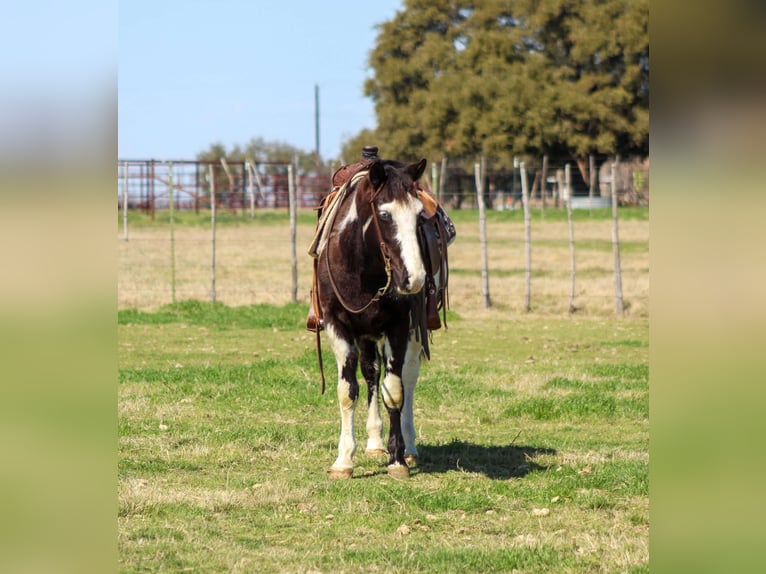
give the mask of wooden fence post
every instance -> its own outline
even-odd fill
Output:
[[[570,291],[569,314],[576,312],[575,301],[575,276],[576,272],[575,257],[574,228],[573,223],[571,201],[572,194],[571,187],[571,176],[570,165],[566,163],[565,168],[566,203],[567,214],[569,229],[570,263]]]
[[[216,208],[215,187],[214,168],[212,162],[209,166],[208,174],[210,191],[211,217],[211,281],[210,296],[212,302],[216,302]]]
[[[525,252],[526,256],[525,275],[526,283],[525,306],[525,311],[529,312],[531,309],[531,222],[529,204],[529,196],[527,174],[524,162],[520,162],[520,168],[522,195],[522,200],[524,212],[525,240]]]
[[[526,294],[524,297],[524,310],[528,312],[532,309],[532,221],[529,212],[529,187],[527,181],[527,169],[523,161],[519,165],[519,170],[521,173],[521,202],[524,209],[524,250],[526,254],[526,262],[524,275],[526,280]]]
[[[592,210],[593,196],[594,188],[596,184],[595,163],[595,159],[593,154],[589,154],[589,216],[592,216]]]
[[[548,160],[548,155],[544,153],[542,163],[541,186],[541,215],[543,217],[546,206],[546,199],[545,195],[547,182]]]
[[[475,173],[477,200],[479,210],[480,242],[482,262],[482,268],[481,273],[482,285],[483,307],[487,310],[491,305],[489,286],[488,258],[487,245],[486,214],[486,208],[484,200],[484,183],[485,159],[483,155],[480,163],[475,163]]]
[[[623,316],[624,312],[624,305],[622,287],[618,224],[617,196],[616,181],[616,161],[611,164],[611,189],[612,217],[613,221],[612,230],[612,240],[614,259],[614,276],[615,298],[615,308],[617,316]]]
[[[296,304],[297,300],[298,283],[297,268],[296,228],[297,226],[297,202],[295,182],[295,171],[292,163],[288,165],[288,194],[289,210],[290,232],[292,272],[292,302]]]
[[[445,186],[446,176],[447,159],[445,155],[441,161],[441,167],[440,171],[439,184],[437,196],[437,200],[441,203],[443,202],[444,184]]]

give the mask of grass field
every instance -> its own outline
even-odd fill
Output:
[[[627,318],[616,320],[610,295],[583,297],[583,309],[573,316],[567,315],[568,251],[565,222],[548,213],[536,222],[539,262],[548,275],[537,278],[538,302],[529,315],[519,311],[524,293],[516,255],[502,250],[517,247],[519,220],[490,218],[490,237],[508,237],[490,258],[507,271],[494,282],[496,306],[485,312],[475,294],[474,231],[457,215],[459,238],[451,249],[453,310],[448,317],[449,329],[435,332],[431,362],[423,365],[414,408],[421,461],[408,482],[388,478],[383,461],[357,454],[354,480],[330,482],[326,472],[335,457],[339,427],[332,355],[325,353],[330,389],[320,396],[312,335],[304,330],[305,304],[254,300],[240,306],[187,301],[165,306],[160,300],[135,306],[120,293],[119,330],[119,569],[124,572],[648,572],[649,503],[648,498],[648,223],[641,214],[624,223],[622,237],[629,242],[622,261],[634,274]],[[579,221],[583,260],[594,284],[612,281],[596,272],[611,255],[607,218],[588,220],[587,215]],[[130,242],[120,245],[120,286],[125,280]],[[134,233],[163,233],[162,223],[139,222]],[[262,222],[257,233],[274,234],[280,223]],[[222,230],[239,233],[252,227],[234,221]],[[190,232],[201,225],[190,220],[178,226]],[[281,280],[268,275],[264,290]],[[302,235],[311,222],[304,216]],[[367,413],[362,405],[356,423]]]

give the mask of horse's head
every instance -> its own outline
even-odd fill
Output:
[[[377,161],[369,167],[369,176],[371,207],[370,221],[365,235],[367,240],[372,237],[378,245],[384,243],[383,254],[390,258],[393,284],[397,292],[404,295],[417,293],[422,289],[426,279],[426,273],[422,258],[417,235],[418,217],[423,208],[417,193],[416,182],[424,172],[427,160],[423,159],[419,162],[407,164],[391,161]]]

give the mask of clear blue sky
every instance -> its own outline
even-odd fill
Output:
[[[252,137],[285,142],[307,151],[314,150],[314,84],[320,87],[320,153],[326,160],[338,157],[343,140],[376,123],[371,99],[363,97],[363,85],[370,72],[366,64],[377,34],[375,25],[391,19],[402,6],[402,0],[376,0],[371,2],[302,0],[167,0],[163,1],[125,0],[119,3],[119,66],[118,70],[119,158],[191,159],[217,140],[229,148],[235,144],[245,145]]]

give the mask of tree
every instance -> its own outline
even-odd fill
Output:
[[[593,153],[648,154],[649,53],[648,48],[648,0],[488,0],[482,1],[406,0],[405,9],[380,26],[376,44],[369,59],[374,75],[365,83],[365,93],[374,101],[378,124],[373,136],[389,157],[417,155],[474,157],[482,153],[507,166],[515,155],[564,155],[581,158]]]

